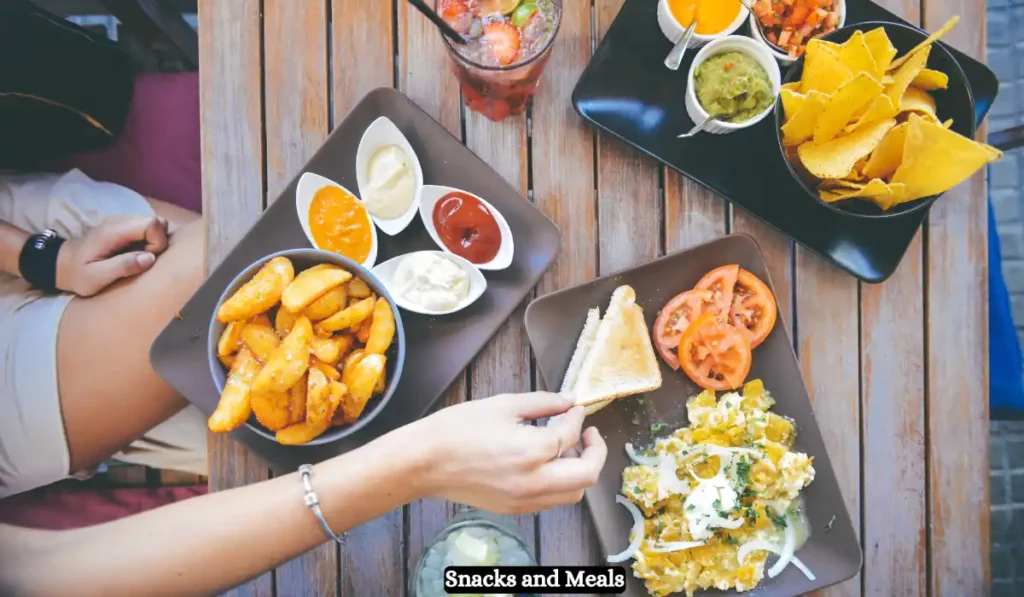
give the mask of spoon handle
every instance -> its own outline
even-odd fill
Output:
[[[694,19],[684,33],[683,36],[666,58],[664,63],[667,68],[674,71],[678,70],[682,61],[684,55],[688,46],[696,25],[696,19]]]
[[[701,122],[688,132],[680,135],[676,138],[688,138],[693,136],[704,130],[714,119],[715,121],[715,115],[712,114],[708,116]]]

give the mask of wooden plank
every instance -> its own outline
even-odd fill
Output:
[[[378,87],[391,87],[394,82],[394,49],[393,38],[394,4],[390,2],[353,2],[346,0],[332,0],[330,44],[333,122],[339,122],[354,105],[369,91]],[[385,595],[402,595],[405,586],[403,544],[404,510],[399,508],[349,532],[345,546],[341,550],[340,582],[342,595],[356,596],[372,594]]]
[[[860,445],[858,298],[857,280],[802,247],[798,247],[796,254],[796,333],[802,372],[812,400],[816,417],[855,529],[860,529]],[[856,596],[861,594],[860,574],[849,580],[821,592],[828,597]]]
[[[665,194],[664,219],[666,252],[678,251],[713,239],[726,233],[726,220],[727,204],[725,200],[686,177],[668,168],[664,168]]]
[[[922,235],[919,231],[896,271],[884,284],[861,284],[862,472],[862,531],[864,549],[863,590],[866,595],[926,595],[927,549],[925,518],[927,490],[925,464],[924,307]],[[916,0],[882,0],[881,4],[913,23],[920,23],[920,6]]]
[[[264,85],[266,100],[266,163],[268,199],[274,201],[326,138],[330,107],[328,97],[328,58],[326,5],[323,1],[292,2],[288,0],[264,0]],[[332,543],[325,543],[278,568],[276,577],[278,595],[337,595],[339,591],[338,547]]]
[[[659,187],[659,167],[654,160],[609,135],[603,135],[597,132],[597,185],[600,243],[598,260],[600,272],[604,274],[652,260],[661,252],[661,205]],[[624,0],[595,0],[595,45],[600,43],[622,6]]]
[[[572,88],[589,59],[591,43],[591,19],[589,3],[562,0],[563,12],[560,28],[546,72],[533,102],[532,121],[532,161],[534,202],[557,224],[563,235],[560,256],[539,284],[538,295],[593,279],[597,270],[596,245],[597,241],[594,166],[594,138],[590,127],[575,115],[571,102]],[[582,505],[555,508],[539,514],[540,559],[546,565],[576,565],[599,562],[600,556],[592,526]]]
[[[397,4],[398,46],[398,87],[432,117],[442,124],[457,138],[462,138],[461,103],[457,81],[451,76],[445,47],[435,26],[406,2],[399,0]],[[410,504],[406,511],[406,563],[407,577],[411,577],[419,560],[427,546],[442,530],[458,510],[455,504],[439,499],[424,499]],[[442,407],[461,403],[467,399],[467,381],[464,373],[456,379],[443,397]]]
[[[933,206],[926,226],[926,325],[929,504],[930,593],[937,597],[988,594],[990,587],[988,437],[988,295],[986,170],[947,193]],[[942,40],[980,60],[985,60],[985,0],[925,0],[923,7],[925,28],[934,31],[955,14],[962,20]]]
[[[260,0],[243,0],[225,3],[212,0],[204,0],[199,6],[200,111],[202,127],[201,151],[203,170],[203,211],[206,228],[206,267],[209,272],[220,262],[259,216],[263,205],[263,148],[261,138],[262,124]],[[226,435],[210,434],[208,438],[210,489],[218,490],[254,483],[268,478],[269,470],[265,463]],[[274,574],[268,573],[226,594],[234,596],[270,596],[274,594]]]

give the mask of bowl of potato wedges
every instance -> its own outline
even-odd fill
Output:
[[[382,411],[398,386],[405,358],[405,337],[399,312],[385,287],[369,270],[339,254],[313,249],[292,249],[269,255],[250,265],[236,277],[221,296],[211,322],[208,349],[211,372],[221,397],[207,424],[210,430],[222,434],[246,425],[260,435],[284,445],[317,445],[335,441],[359,430]]]

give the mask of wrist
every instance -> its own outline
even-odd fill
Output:
[[[63,243],[60,247],[57,254],[54,285],[61,291],[70,292],[73,287],[72,277],[74,273],[73,258],[73,250],[69,245],[73,242],[69,240]]]
[[[18,277],[22,277],[19,265],[20,254],[31,235],[13,226],[0,222],[0,271]]]

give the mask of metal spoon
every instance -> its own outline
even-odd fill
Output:
[[[692,137],[694,136],[706,128],[710,123],[716,119],[716,114],[709,114],[702,122],[698,124],[694,127],[688,132],[683,134],[678,135],[677,138],[683,139]]]
[[[783,54],[788,54],[788,52],[770,41],[765,30],[763,25],[760,20],[754,13],[753,7],[750,0],[738,0],[754,17],[755,24],[759,31],[764,42],[772,48]]]
[[[682,59],[688,46],[696,25],[696,19],[694,19],[684,33],[682,37],[666,58],[664,63],[667,68],[674,71],[679,69]]]

